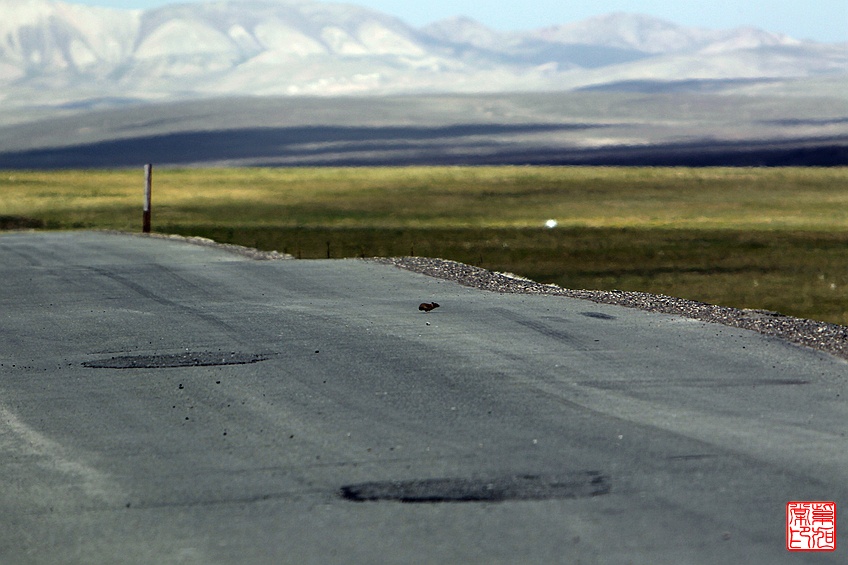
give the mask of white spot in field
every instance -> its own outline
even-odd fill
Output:
[[[545,222],[545,226],[548,228],[555,228],[558,224],[558,222],[554,219],[550,219]]]

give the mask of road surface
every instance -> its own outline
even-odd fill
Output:
[[[186,563],[209,564],[456,563],[751,564],[844,563],[848,538],[841,518],[835,553],[791,553],[786,550],[785,511],[788,501],[832,501],[848,509],[848,363],[751,332],[671,316],[553,296],[489,293],[364,260],[258,261],[221,249],[172,240],[80,232],[0,234],[0,563]],[[419,312],[418,304],[435,301],[442,306],[430,313]]]

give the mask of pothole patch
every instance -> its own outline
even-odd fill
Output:
[[[372,482],[348,485],[340,488],[340,496],[346,500],[356,502],[381,501],[392,501],[406,503],[450,503],[518,501],[585,498],[608,494],[611,488],[609,477],[597,471],[584,471],[553,475],[521,475],[484,479],[449,478],[401,481]]]
[[[273,356],[269,354],[262,354],[235,352],[186,352],[177,354],[139,355],[117,356],[97,360],[82,362],[83,366],[94,368],[125,369],[150,368],[154,369],[205,366],[215,366],[238,365],[255,363],[267,360]]]

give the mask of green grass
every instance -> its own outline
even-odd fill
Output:
[[[154,171],[153,230],[209,237],[220,241],[282,251],[304,258],[414,255],[443,257],[575,288],[641,290],[732,306],[773,310],[848,325],[848,169],[708,169],[488,167],[482,168],[206,169]],[[41,227],[49,229],[105,228],[139,231],[143,174],[139,171],[0,172],[0,227]],[[560,223],[554,230],[543,226],[551,217]]]

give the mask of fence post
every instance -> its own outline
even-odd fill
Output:
[[[144,168],[145,172],[145,192],[143,212],[143,224],[142,229],[143,233],[150,233],[151,229],[151,208],[152,186],[152,174],[153,164],[146,164]]]

